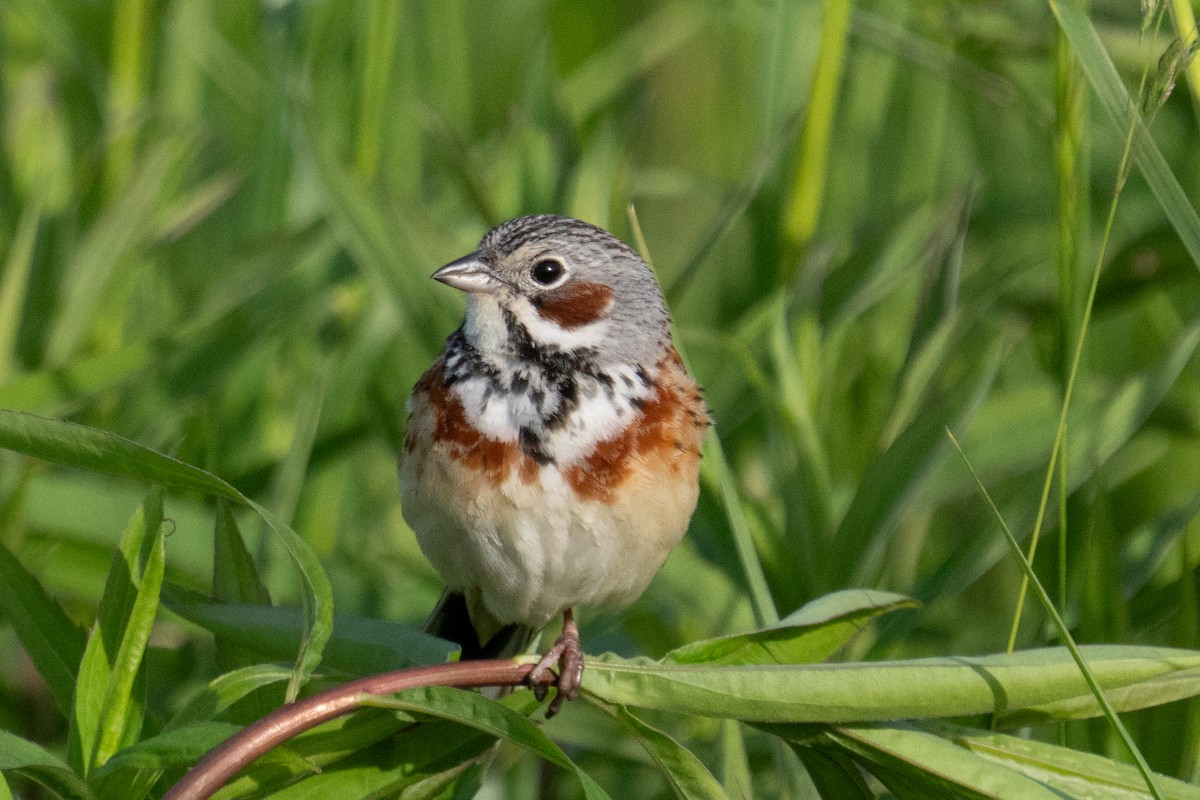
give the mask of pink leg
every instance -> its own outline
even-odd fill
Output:
[[[546,711],[546,717],[550,718],[558,713],[564,700],[574,700],[578,695],[584,668],[583,655],[580,644],[578,629],[573,617],[572,609],[568,608],[563,613],[563,630],[553,646],[545,653],[529,674],[528,680],[533,685],[540,701],[545,695],[545,685],[538,682],[545,671],[557,664],[559,668],[556,694]]]

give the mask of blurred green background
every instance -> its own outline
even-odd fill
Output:
[[[584,614],[584,650],[657,655],[687,640],[745,630],[836,588],[877,586],[917,597],[925,604],[857,640],[849,658],[1001,652],[1008,639],[1021,576],[944,429],[953,428],[1019,536],[1032,530],[1069,364],[1125,138],[1090,96],[1048,7],[1038,2],[790,2],[786,0],[567,1],[4,0],[0,23],[0,405],[103,427],[212,471],[291,522],[324,559],[340,612],[420,623],[441,588],[400,516],[395,473],[407,393],[461,317],[462,299],[427,275],[472,248],[488,227],[523,212],[578,215],[634,243],[633,206],[691,367],[706,388],[729,473],[709,449],[704,493],[689,536],[642,599],[624,614]],[[1149,187],[1134,173],[1120,199],[1069,419],[1065,507],[1054,489],[1036,565],[1080,641],[1200,645],[1196,584],[1200,553],[1200,371],[1196,363],[1200,276]],[[95,611],[114,544],[145,488],[0,453],[0,539],[84,625]],[[54,746],[66,733],[9,627],[0,625],[0,726]],[[211,638],[164,611],[149,666],[150,696],[167,709],[214,673]],[[1131,92],[1166,49],[1181,11],[1146,30],[1138,4],[1094,1],[1088,12]],[[212,513],[198,496],[168,497],[168,579],[201,591],[210,583]],[[1194,207],[1200,188],[1197,87],[1184,76],[1153,120],[1154,139]],[[1130,716],[1154,768],[1190,779],[1200,764],[1195,705]],[[635,758],[565,712],[551,731],[577,746],[581,764],[598,778],[663,792]],[[246,517],[244,528],[278,603],[296,602],[295,580],[284,554]],[[1066,735],[1076,747],[1116,753],[1105,724],[1077,724]],[[1040,613],[1027,609],[1018,647],[1055,641]],[[716,729],[694,720],[679,736],[703,749]]]

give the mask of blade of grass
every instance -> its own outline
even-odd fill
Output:
[[[21,215],[0,278],[0,386],[4,385],[16,371],[17,362],[15,350],[16,338],[22,317],[21,306],[24,300],[33,260],[33,252],[38,228],[42,215],[40,201],[35,199],[26,206]]]
[[[13,627],[40,676],[44,680],[58,710],[65,716],[69,716],[74,688],[86,640],[84,633],[67,615],[60,606],[4,545],[0,543],[0,609],[6,622]]]
[[[366,16],[365,54],[361,82],[360,112],[358,116],[358,132],[356,146],[356,169],[361,180],[369,181],[374,178],[378,164],[383,113],[387,100],[390,76],[400,27],[399,19],[402,3],[391,0],[375,0],[369,4]]]
[[[1171,0],[1171,14],[1178,37],[1185,49],[1195,44],[1198,34],[1197,24],[1193,10],[1191,0]],[[1185,68],[1186,73],[1193,100],[1193,107],[1200,115],[1200,58],[1193,57]]]
[[[133,516],[115,553],[96,620],[80,663],[72,719],[71,753],[86,777],[122,748],[136,741],[141,729],[144,710],[144,677],[142,663],[150,633],[156,616],[164,571],[162,489],[157,487]]]
[[[288,696],[291,700],[319,662],[323,648],[332,631],[332,587],[316,555],[304,540],[266,508],[248,498],[228,483],[210,473],[150,449],[111,432],[0,408],[0,447],[64,465],[222,497],[248,506],[261,516],[289,554],[301,576],[304,631]]]
[[[798,144],[797,166],[790,197],[784,209],[784,228],[788,243],[794,252],[805,247],[815,231],[819,219],[829,165],[829,144],[844,65],[847,37],[852,9],[852,0],[833,0],[825,3],[818,56],[807,105],[805,119]],[[786,283],[790,281],[799,262],[794,259],[785,259],[780,263],[785,272],[781,277]]]
[[[522,746],[553,764],[575,774],[583,790],[584,796],[590,800],[604,800],[609,795],[532,721],[506,706],[474,693],[440,686],[409,690],[390,697],[373,697],[368,701],[370,705],[451,720]]]
[[[1078,58],[1085,75],[1115,127],[1136,141],[1135,161],[1196,266],[1200,269],[1200,218],[1148,131],[1093,26],[1078,0],[1049,0],[1049,4]]]
[[[758,556],[745,512],[719,438],[711,428],[704,442],[704,454],[701,461],[701,478],[709,488],[721,498],[730,530],[755,611],[756,620],[761,627],[779,622],[779,613],[771,594],[762,563]],[[632,205],[627,209],[631,226],[643,260],[653,269],[653,260],[645,244],[645,239],[635,210]],[[678,336],[675,336],[676,346],[686,365],[688,361]]]
[[[1153,147],[1135,108],[1128,107],[1129,121],[1114,188],[1081,319],[1072,357],[1066,376],[1057,428],[1029,546],[1028,563],[1033,564],[1037,548],[1058,460],[1066,451],[1066,423],[1079,371],[1101,273],[1104,265],[1120,199],[1130,171],[1136,141],[1140,132],[1145,146],[1138,149],[1141,154]],[[1029,583],[1027,575],[1021,583],[1007,647],[1009,653],[1014,649]],[[1142,74],[1138,95],[1144,93],[1149,67],[1148,63]],[[1090,23],[1078,8],[1071,4],[1072,13],[1078,12],[1091,31]],[[1078,47],[1063,23],[1063,29],[1072,43]],[[1128,106],[1128,97],[1117,79],[1121,91]],[[1182,203],[1196,217],[1184,197]],[[1200,266],[1200,249],[1194,256]],[[1168,178],[1175,180],[1164,163]],[[1084,55],[1080,54],[1086,72],[1087,66]],[[1195,232],[1200,236],[1200,218]],[[1051,0],[1052,6],[1057,6],[1056,0]]]
[[[1020,564],[1025,576],[1055,627],[1108,720],[1135,761],[1150,792],[1158,800],[1164,800],[1147,762],[1118,715],[1071,635],[1066,625],[1024,554],[996,505],[952,432],[947,429],[947,434],[960,455],[1001,529],[1012,553]]]

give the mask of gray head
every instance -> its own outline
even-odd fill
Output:
[[[469,293],[465,333],[482,353],[498,355],[514,349],[515,322],[538,347],[565,351],[591,348],[598,363],[654,364],[670,344],[668,315],[656,279],[641,258],[629,247],[599,227],[574,219],[552,215],[519,217],[494,228],[483,237],[476,251],[436,271],[432,278]]]

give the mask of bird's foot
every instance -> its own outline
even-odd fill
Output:
[[[556,685],[556,694],[547,709],[545,715],[547,719],[557,714],[565,700],[574,700],[578,695],[584,669],[583,655],[578,632],[571,609],[566,609],[563,615],[563,631],[554,644],[541,658],[528,675],[527,681],[532,687],[538,700],[543,700],[546,694],[548,684],[541,681],[546,670],[556,665],[559,667]]]

